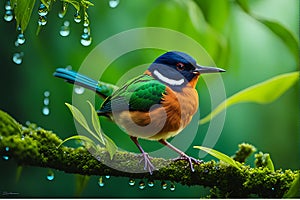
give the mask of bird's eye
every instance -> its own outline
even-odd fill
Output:
[[[183,71],[185,69],[185,65],[182,63],[180,62],[176,64],[177,68],[179,71]]]

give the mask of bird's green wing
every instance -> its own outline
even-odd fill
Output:
[[[148,75],[141,75],[129,81],[125,84],[119,89],[111,96],[106,99],[103,103],[98,113],[103,114],[111,113],[113,111],[121,111],[126,110],[137,111],[135,110],[142,111],[148,111],[153,105],[161,103],[162,97],[166,90],[166,86],[157,80],[152,77]]]

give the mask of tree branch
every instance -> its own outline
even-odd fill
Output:
[[[103,175],[118,176],[136,178],[148,178],[154,180],[168,180],[179,183],[183,185],[199,185],[211,187],[212,197],[266,197],[279,198],[288,190],[298,171],[286,170],[277,170],[273,172],[266,167],[252,168],[248,166],[242,165],[240,170],[226,164],[213,161],[209,161],[195,166],[195,172],[191,172],[186,161],[176,161],[166,160],[162,158],[152,158],[152,162],[159,170],[154,171],[152,175],[148,173],[130,173],[116,170],[98,161],[112,162],[120,168],[128,168],[140,171],[141,166],[140,161],[141,157],[132,153],[118,151],[111,161],[109,155],[104,149],[97,150],[97,160],[85,147],[73,148],[62,145],[60,148],[56,148],[62,141],[57,135],[49,131],[31,126],[27,127],[22,126],[18,123],[6,113],[0,110],[0,155],[12,157],[19,165],[27,165],[51,168],[70,173],[86,175]],[[243,161],[256,149],[252,145],[240,144],[240,149],[235,155],[236,160]]]

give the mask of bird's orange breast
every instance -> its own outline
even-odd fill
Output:
[[[189,124],[193,116],[196,112],[198,108],[198,94],[195,88],[195,84],[189,84],[185,87],[179,92],[174,92],[171,88],[167,87],[161,103],[152,107],[149,112],[133,111],[123,111],[114,116],[114,119],[129,135],[150,140],[155,140],[166,139],[172,137],[176,135]],[[198,81],[195,79],[195,83]]]

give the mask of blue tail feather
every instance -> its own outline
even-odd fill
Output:
[[[97,81],[86,76],[78,73],[74,71],[65,69],[66,68],[57,68],[53,75],[56,77],[61,78],[70,83],[78,85],[91,90],[95,92],[105,98],[108,96],[102,93],[101,92],[102,89],[99,86]]]

